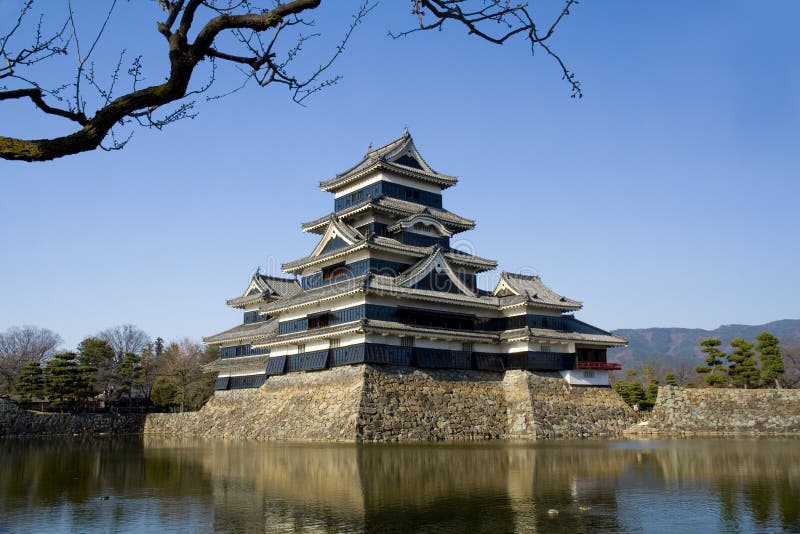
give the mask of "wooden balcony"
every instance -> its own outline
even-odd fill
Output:
[[[600,362],[578,361],[577,366],[578,369],[603,370],[613,371],[622,369],[622,364],[617,362]]]

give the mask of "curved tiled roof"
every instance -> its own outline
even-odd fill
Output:
[[[264,355],[248,356],[232,358],[220,358],[202,366],[204,372],[217,372],[221,371],[228,372],[255,372],[264,373],[270,356],[268,354]]]
[[[424,212],[441,223],[447,228],[455,232],[465,231],[474,228],[475,221],[455,214],[447,210],[385,196],[381,196],[374,199],[368,199],[360,203],[334,213],[336,217],[344,220],[369,210],[385,213],[405,218]],[[315,220],[303,223],[301,227],[303,231],[319,233],[323,232],[332,214],[328,214]]]
[[[627,339],[608,333],[589,333],[561,331],[550,329],[531,328],[526,327],[521,329],[508,330],[500,333],[500,340],[508,340],[538,338],[542,338],[563,341],[573,341],[591,343],[602,343],[603,345],[618,346],[622,346],[628,343]]]
[[[225,301],[229,306],[238,308],[263,301],[275,300],[290,297],[302,291],[300,286],[296,279],[290,278],[285,278],[255,273],[251,279],[251,282],[243,295]]]
[[[308,267],[339,257],[344,257],[355,251],[362,249],[397,252],[409,257],[418,259],[427,256],[434,250],[435,246],[423,247],[405,244],[389,237],[373,235],[364,240],[359,241],[349,246],[316,256],[308,256],[282,264],[281,268],[285,272],[298,273]],[[479,270],[493,269],[498,264],[493,260],[483,258],[453,249],[449,249],[444,254],[447,259],[455,263],[472,267]]]
[[[421,156],[414,145],[412,138],[407,129],[401,137],[376,149],[370,150],[359,163],[331,179],[320,182],[320,188],[325,191],[334,191],[363,177],[368,174],[377,170],[384,169],[388,170],[427,182],[436,184],[444,188],[457,184],[457,178],[434,171]]]
[[[217,334],[203,338],[204,343],[213,345],[221,344],[225,342],[240,341],[257,338],[268,337],[273,337],[277,335],[278,325],[277,316],[266,321],[258,323],[241,324]]]
[[[505,272],[501,273],[500,280],[497,285],[494,292],[496,295],[500,292],[501,288],[506,288],[522,299],[507,299],[508,304],[512,304],[522,300],[534,305],[539,304],[553,306],[565,310],[576,310],[582,308],[582,303],[560,295],[544,284],[539,276]]]
[[[476,296],[475,292],[464,284],[453,271],[446,258],[442,253],[442,248],[438,246],[434,246],[430,254],[409,268],[394,279],[394,283],[398,285],[404,285],[409,281],[432,271],[434,262],[439,261],[438,265],[441,266],[453,285],[454,285],[463,293],[470,296]]]

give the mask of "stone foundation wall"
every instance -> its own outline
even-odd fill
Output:
[[[524,371],[506,371],[506,380],[509,384],[509,398],[515,401],[509,404],[511,408],[509,435],[515,438],[560,439],[571,439],[591,437],[608,437],[620,435],[625,429],[638,421],[636,414],[611,388],[570,386],[558,373],[535,373]]]
[[[697,389],[663,386],[659,388],[657,401],[647,421],[633,427],[626,432],[630,435],[644,434],[677,436],[686,435],[728,435],[739,434],[762,435],[797,435],[800,431],[800,390],[724,389]]]
[[[365,377],[356,437],[361,441],[478,440],[501,438],[505,433],[506,425],[506,408],[502,374],[494,372],[422,369],[402,367],[381,367],[365,366]]]
[[[261,388],[218,391],[199,412],[179,414],[149,414],[143,431],[147,433],[269,440],[318,441],[354,441],[356,433],[356,425],[364,380],[364,366],[343,366],[321,372],[293,373],[270,377]]]
[[[378,442],[397,441],[573,438],[616,435],[635,421],[635,415],[611,389],[571,387],[558,375],[535,374],[527,371],[494,372],[423,369],[362,364],[316,372],[295,373],[271,377],[259,389],[220,391],[199,412],[187,414],[152,414],[147,417],[145,433],[297,441],[361,441]]]
[[[119,434],[134,434],[141,433],[144,425],[145,416],[137,414],[69,414],[32,412],[21,408],[14,402],[7,399],[0,399],[0,437],[9,436],[25,436],[102,434],[106,433]]]

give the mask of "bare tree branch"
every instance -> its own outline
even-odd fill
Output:
[[[419,31],[441,30],[446,22],[450,21],[465,26],[469,33],[491,43],[502,45],[515,36],[522,35],[529,41],[532,53],[539,47],[556,60],[563,73],[563,78],[570,84],[572,97],[582,98],[582,91],[574,73],[569,70],[559,55],[546,43],[554,34],[557,27],[570,12],[570,8],[577,4],[579,0],[565,0],[563,7],[544,33],[540,33],[527,3],[512,4],[510,0],[485,0],[481,2],[473,2],[469,0],[411,0],[413,14],[417,17],[418,27],[396,33],[390,32],[389,35],[394,38],[404,37]],[[473,9],[463,8],[474,4],[481,7]]]
[[[63,24],[47,31],[41,16],[35,24],[32,19],[35,0],[23,0],[20,11],[4,35],[0,33],[0,81],[12,83],[9,87],[0,86],[0,102],[29,98],[39,112],[67,119],[80,126],[77,131],[60,137],[31,139],[0,136],[0,159],[42,161],[96,149],[117,150],[125,146],[132,136],[113,130],[137,126],[160,129],[174,121],[195,117],[195,101],[187,101],[190,96],[205,93],[215,83],[217,63],[230,65],[243,74],[243,82],[227,92],[205,98],[211,100],[239,91],[251,81],[261,86],[279,84],[287,87],[294,102],[301,104],[311,95],[338,82],[339,76],[324,77],[338,58],[343,54],[356,28],[376,5],[377,0],[364,0],[353,16],[343,36],[330,55],[306,75],[298,74],[296,61],[311,40],[319,37],[319,32],[305,30],[315,23],[302,17],[320,7],[321,0],[156,0],[164,13],[164,19],[156,25],[168,44],[169,71],[159,84],[146,85],[141,55],[135,57],[128,68],[128,77],[120,79],[125,51],[121,52],[109,78],[98,70],[91,59],[106,34],[118,3],[114,0],[101,12],[88,49],[82,46],[72,2],[68,0]],[[572,96],[582,97],[579,83],[548,41],[577,0],[565,0],[558,14],[540,33],[527,4],[512,4],[510,0],[411,0],[412,12],[417,17],[418,27],[392,36],[399,37],[418,31],[440,29],[447,23],[463,25],[471,34],[492,43],[502,44],[516,36],[525,37],[534,52],[538,46],[556,60],[572,89]],[[69,51],[75,54],[77,65],[74,82],[48,89],[33,76],[24,77],[22,70],[56,55],[65,55]],[[198,87],[191,82],[197,67],[206,60],[210,73],[208,81]],[[25,46],[15,45],[25,27],[35,27],[32,42]],[[65,94],[68,87],[73,88],[70,95]],[[62,104],[54,105],[47,100],[54,100]]]

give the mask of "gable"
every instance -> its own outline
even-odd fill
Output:
[[[392,161],[394,163],[422,170],[424,170],[420,162],[409,153],[405,153]]]
[[[330,222],[323,236],[310,254],[311,258],[325,253],[344,248],[351,245],[355,244],[359,237],[356,230],[350,228],[335,217],[331,217]]]
[[[398,278],[399,285],[406,287],[462,294],[475,297],[475,293],[459,278],[442,254],[441,249],[437,248],[432,254],[411,268]]]

